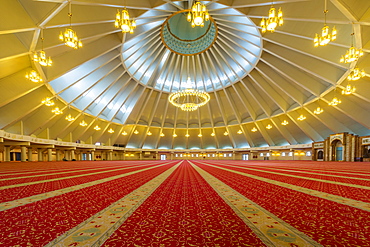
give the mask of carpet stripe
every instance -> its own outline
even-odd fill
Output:
[[[28,197],[15,200],[2,203],[0,203],[0,211],[2,211],[17,207],[38,201],[46,199],[64,194],[70,192],[85,188],[91,186],[99,184],[116,179],[117,179],[137,173],[145,171],[162,166],[169,164],[170,163],[164,163],[164,164],[153,166],[139,170],[134,171],[127,173],[114,176],[90,182],[69,187],[40,194]]]
[[[221,181],[202,169],[190,162],[197,171],[239,216],[255,233],[267,246],[284,246],[288,247],[295,246],[323,246],[318,243],[293,227],[266,210],[245,197]]]
[[[370,203],[368,203],[347,198],[331,194],[310,189],[294,185],[265,178],[254,175],[249,174],[218,166],[200,162],[201,163],[205,165],[220,169],[241,175],[262,181],[272,184],[276,185],[296,191],[300,192],[321,198],[345,205],[353,207],[370,212]]]
[[[87,246],[91,247],[96,246],[100,246],[115,230],[119,228],[122,223],[141,205],[166,178],[170,176],[173,172],[181,163],[181,162],[156,177],[124,197],[77,226],[49,243],[44,247],[54,247],[77,246]]]

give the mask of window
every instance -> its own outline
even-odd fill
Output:
[[[267,153],[266,156],[269,157],[270,155],[270,153]]]
[[[183,154],[180,154],[180,157],[183,157]]]
[[[260,156],[263,157],[265,155],[262,153],[260,153]]]
[[[306,156],[311,156],[311,152],[309,151],[307,151],[306,154]]]
[[[175,157],[178,157],[178,154],[175,154]]]
[[[283,152],[282,151],[281,156],[286,156],[285,152]]]
[[[289,152],[289,156],[293,156],[293,152]]]
[[[232,153],[231,154],[230,152],[229,157],[232,157]]]
[[[242,156],[242,160],[249,160],[249,154],[243,154]]]

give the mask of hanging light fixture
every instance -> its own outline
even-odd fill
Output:
[[[356,67],[355,69],[351,70],[351,71],[347,78],[350,81],[355,81],[360,79],[361,78],[365,77],[366,74],[364,70],[359,71],[361,70],[360,69]]]
[[[254,127],[250,130],[253,132],[257,132],[257,128],[255,127]]]
[[[135,135],[139,134],[138,130],[135,130],[134,133]]]
[[[267,130],[268,128],[268,130],[272,129],[272,125],[270,124],[269,123],[266,127]]]
[[[191,26],[194,28],[196,26],[204,27],[204,22],[209,20],[209,14],[207,8],[206,10],[206,6],[199,1],[195,1],[191,9],[190,8],[187,17],[187,21],[190,22],[191,22]]]
[[[148,131],[147,134],[149,136],[153,135],[152,134],[152,132]]]
[[[25,75],[26,78],[31,81],[36,83],[43,82],[42,78],[40,76],[35,70],[31,70],[30,72]]]
[[[65,119],[70,122],[75,120],[75,118],[70,115],[72,114],[68,114]]]
[[[198,135],[198,137],[202,137],[202,134],[201,131]]]
[[[173,137],[177,137],[177,135],[174,131]]]
[[[40,102],[43,104],[47,106],[53,106],[55,104],[53,100],[52,99],[52,98],[47,97],[45,98]]]
[[[70,22],[69,28],[68,29],[67,27],[65,31],[60,33],[59,37],[60,41],[64,42],[66,46],[76,49],[80,48],[83,46],[81,41],[78,37],[76,33],[72,28],[71,21],[72,16],[71,7],[71,1],[69,0],[69,12],[68,14]]]
[[[314,110],[314,114],[318,115],[322,113],[324,110],[319,106]]]
[[[351,46],[344,56],[341,57],[340,62],[343,63],[350,63],[356,61],[361,57],[364,55],[362,49],[358,49],[354,47],[353,43],[354,39],[354,33],[355,32],[351,33],[352,38],[352,42]]]
[[[212,131],[211,136],[214,137],[215,135],[214,131],[213,133]]]
[[[80,126],[85,127],[88,125],[83,119],[79,124]]]
[[[190,77],[189,76],[186,85],[189,88],[182,90],[180,90],[176,92],[170,94],[168,98],[169,102],[176,107],[179,107],[181,110],[186,111],[194,111],[198,109],[200,107],[206,104],[210,99],[210,95],[206,92],[200,90],[194,89],[190,86],[194,84],[190,81]]]
[[[122,32],[125,33],[130,32],[128,33],[133,34],[136,27],[136,23],[134,19],[130,19],[129,13],[125,6],[125,8],[122,10],[121,14],[119,10],[117,10],[116,18],[115,23],[115,27],[117,28],[121,28]]]
[[[306,115],[305,117],[302,113],[297,119],[297,120],[302,121],[306,119]]]
[[[127,132],[125,131],[123,131],[122,134],[123,136],[127,136]]]
[[[229,135],[228,131],[225,131],[224,134],[224,136],[228,136]]]
[[[160,137],[164,137],[165,135],[162,131],[160,134]]]
[[[63,111],[58,108],[60,107],[56,107],[52,110],[52,114],[53,112],[56,116],[57,115],[63,114]]]
[[[336,30],[334,26],[331,33],[329,33],[329,28],[326,22],[326,14],[328,13],[327,6],[327,0],[325,0],[324,15],[325,16],[324,27],[322,28],[322,32],[320,37],[317,33],[314,39],[314,47],[322,46],[326,46],[329,42],[336,40],[337,31]]]
[[[46,57],[46,54],[44,50],[44,46],[43,43],[44,39],[43,34],[43,29],[41,29],[41,38],[42,50],[38,53],[40,54],[35,53],[33,56],[32,60],[39,63],[42,66],[50,66],[52,65],[52,61],[50,57]]]
[[[355,92],[356,90],[356,88],[350,84],[346,84],[348,85],[345,87],[346,88],[342,90],[342,95],[349,95]]]
[[[108,131],[108,133],[112,134],[113,132],[114,134],[114,131],[111,127]]]
[[[286,120],[284,120],[281,124],[285,126],[289,124],[290,123]]]
[[[280,7],[278,13],[276,13],[276,10],[273,5],[272,5],[269,11],[269,15],[267,19],[263,18],[262,19],[260,25],[262,29],[262,33],[264,33],[267,31],[274,32],[277,26],[282,26],[283,24],[283,14],[281,9]]]
[[[101,129],[97,124],[94,128],[94,130],[99,131]]]
[[[242,134],[242,130],[239,129],[237,133],[238,134]]]

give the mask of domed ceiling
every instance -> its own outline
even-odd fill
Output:
[[[314,141],[321,141],[333,133],[348,132],[363,136],[370,135],[370,86],[368,74],[359,80],[349,82],[346,77],[354,67],[370,72],[370,2],[366,0],[328,0],[327,25],[337,29],[337,39],[322,47],[314,47],[313,39],[324,25],[324,0],[295,0],[274,2],[276,8],[283,8],[284,25],[277,27],[275,32],[262,33],[259,25],[263,17],[267,17],[271,2],[262,0],[204,1],[211,17],[204,27],[191,28],[186,19],[187,10],[194,1],[128,0],[87,0],[71,1],[72,11],[71,25],[83,43],[83,48],[71,49],[58,40],[59,33],[69,27],[69,5],[67,0],[16,0],[4,2],[0,11],[3,20],[0,24],[0,129],[13,133],[74,142],[79,141],[87,143],[101,142],[107,145],[119,144],[129,148],[176,149],[246,148],[310,143]],[[196,89],[209,92],[211,101],[194,112],[183,111],[167,102],[169,94],[187,87],[188,77]],[[125,6],[138,25],[133,34],[123,33],[114,26],[115,14]],[[350,64],[340,63],[340,57],[345,54],[352,44],[357,48],[363,48],[364,56]],[[43,49],[53,61],[52,67],[43,67],[32,59],[34,53]],[[43,82],[35,83],[26,79],[25,74],[33,69],[41,75]],[[348,83],[356,87],[357,91],[350,95],[341,95]],[[56,105],[48,107],[40,102],[48,96]],[[343,102],[335,107],[327,105],[335,96]],[[64,112],[60,116],[51,112],[56,106]],[[318,115],[313,112],[320,106],[324,111]],[[297,119],[302,115],[307,118],[302,121]],[[65,120],[70,114],[72,121]],[[282,126],[285,119],[288,124]],[[87,125],[81,126],[83,120]]]

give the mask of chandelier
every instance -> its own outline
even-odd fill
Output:
[[[149,136],[153,135],[152,134],[152,132],[148,131],[147,134]]]
[[[252,132],[256,132],[257,130],[256,126],[255,128],[254,126],[251,130]]]
[[[361,78],[365,77],[366,74],[364,70],[359,71],[361,70],[358,68],[354,68],[356,69],[353,69],[350,73],[347,78],[350,81],[355,81],[360,79]]]
[[[342,95],[349,95],[355,92],[356,90],[357,89],[349,84],[345,87],[346,88],[342,90]]]
[[[212,131],[211,136],[214,137],[215,135],[214,131],[213,133]]]
[[[80,126],[85,127],[88,125],[83,119],[79,124]]]
[[[191,9],[189,11],[187,17],[187,21],[190,22],[191,22],[191,26],[194,28],[196,26],[204,27],[204,21],[208,21],[209,19],[209,15],[208,10],[207,10],[205,5],[198,1],[196,1],[193,5]]]
[[[180,90],[178,91],[171,94],[170,94],[168,99],[171,104],[179,108],[184,111],[194,111],[198,109],[200,107],[206,104],[210,99],[210,95],[206,92],[199,90],[191,88],[186,88],[188,89]],[[188,77],[187,84],[188,86],[192,84],[190,80],[190,77]]]
[[[68,29],[67,27],[65,31],[60,33],[59,38],[62,42],[64,42],[66,46],[76,49],[80,48],[82,47],[82,43],[80,39],[77,36],[76,32],[72,29],[71,22],[72,15],[71,10],[71,3],[69,0],[69,11],[68,15],[70,20],[70,25]]]
[[[112,134],[113,132],[114,134],[114,131],[111,127],[108,131],[108,133]]]
[[[322,32],[320,37],[317,33],[314,39],[314,47],[323,46],[325,46],[331,41],[337,40],[336,39],[337,32],[334,26],[331,33],[329,33],[329,28],[327,24],[326,23],[326,14],[328,13],[327,6],[327,1],[325,0],[324,15],[325,16],[324,27],[322,28]]]
[[[290,123],[286,120],[284,120],[281,124],[285,126],[289,124]]]
[[[362,49],[358,49],[356,48],[352,45],[349,49],[344,56],[341,57],[340,62],[343,63],[350,63],[356,61],[361,57],[363,56],[363,52]]]
[[[99,131],[101,129],[97,124],[94,128],[94,130]]]
[[[160,134],[160,137],[164,137],[165,135],[162,131]]]
[[[272,6],[270,7],[268,19],[262,18],[260,25],[262,29],[262,33],[264,33],[267,31],[274,32],[276,27],[279,25],[280,26],[284,25],[283,24],[283,14],[281,9],[280,7],[276,16],[276,9]]]
[[[40,76],[35,70],[31,70],[30,72],[25,75],[26,78],[31,81],[36,83],[40,82],[43,82],[42,78]]]
[[[127,136],[127,132],[125,130],[124,132],[123,130],[122,135]]]
[[[237,133],[238,134],[242,134],[242,130],[239,129]]]
[[[130,20],[130,17],[127,9],[125,7],[122,11],[122,14],[118,9],[117,11],[115,23],[115,27],[117,28],[121,28],[122,32],[125,33],[130,32],[128,33],[133,34],[136,27],[136,23],[134,19]]]
[[[341,100],[336,97],[334,97],[329,103],[330,106],[336,106],[341,103]]]
[[[322,113],[324,111],[321,107],[317,107],[314,111],[314,114],[318,115]]]
[[[297,119],[297,120],[302,121],[306,119],[306,118],[302,113]]]
[[[60,107],[55,107],[52,111],[52,113],[56,114],[54,115],[59,115],[63,113],[63,111],[58,108]]]
[[[135,135],[139,134],[138,130],[135,130],[134,133]]]
[[[269,123],[266,127],[267,130],[268,128],[268,130],[272,129],[272,125],[270,124]]]
[[[55,104],[53,100],[52,99],[52,98],[47,97],[41,101],[41,103],[47,106],[53,106]]]
[[[75,118],[71,116],[71,114],[67,115],[65,119],[70,122],[75,120]]]
[[[37,62],[42,66],[50,66],[52,65],[52,61],[50,57],[47,58],[44,50],[43,41],[44,41],[43,34],[43,30],[41,30],[41,36],[42,50],[38,53],[40,54],[35,53],[32,59],[33,61]]]

